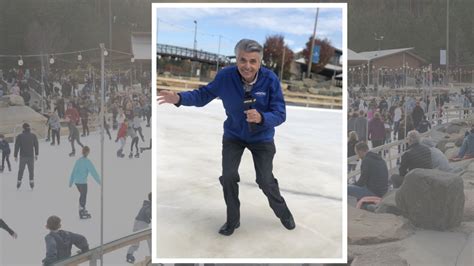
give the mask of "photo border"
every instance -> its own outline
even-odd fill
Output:
[[[342,192],[342,257],[338,258],[265,258],[158,258],[156,249],[157,239],[157,209],[155,204],[157,199],[157,140],[152,147],[152,220],[152,263],[256,263],[315,263],[319,264],[324,263],[347,263],[347,173],[346,169],[347,163],[347,90],[347,71],[348,67],[347,62],[347,3],[152,3],[152,75],[152,138],[157,132],[157,95],[156,90],[157,68],[156,47],[157,43],[156,28],[157,16],[156,12],[158,8],[319,8],[342,8],[342,51],[343,77],[342,100],[343,106],[342,110],[327,110],[317,109],[320,111],[332,111],[341,113],[343,122],[341,135],[342,139],[342,164],[341,168],[342,174],[341,186]]]

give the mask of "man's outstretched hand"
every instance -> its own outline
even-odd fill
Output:
[[[160,105],[165,103],[176,104],[179,102],[180,98],[180,97],[177,93],[170,91],[161,91],[158,95],[158,104]]]

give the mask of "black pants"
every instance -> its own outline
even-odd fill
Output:
[[[284,199],[280,194],[278,182],[274,177],[272,172],[274,155],[276,152],[274,142],[265,143],[249,144],[233,140],[223,140],[222,157],[222,176],[219,178],[223,188],[224,197],[227,208],[227,223],[234,226],[240,219],[240,202],[238,197],[239,191],[238,183],[240,180],[238,170],[243,152],[247,148],[251,151],[254,163],[256,174],[256,182],[267,197],[270,206],[278,218],[288,218],[291,214]]]
[[[24,171],[26,166],[28,167],[29,177],[30,181],[34,179],[34,160],[35,160],[34,156],[20,156],[19,168],[18,177],[18,181],[20,181],[22,180]]]
[[[49,141],[51,136],[51,130],[52,130],[50,126],[48,126],[47,136],[47,140],[45,141]]]
[[[56,129],[52,129],[52,143],[55,144],[55,141],[56,139],[59,146],[60,142],[60,128]]]
[[[11,153],[2,152],[2,165],[1,169],[3,170],[5,169],[4,166],[5,160],[7,163],[7,165],[10,172],[11,170],[11,166],[9,158],[10,154]]]
[[[75,153],[75,147],[74,142],[77,141],[77,142],[81,147],[85,147],[84,146],[80,141],[80,138],[79,137],[75,138],[73,138],[75,137],[71,138],[70,143],[71,141],[72,152]]]
[[[80,207],[85,208],[87,199],[87,188],[88,188],[87,184],[76,184],[76,186],[80,194],[79,201],[79,203]]]
[[[88,136],[89,134],[88,119],[82,118],[81,120],[83,132],[83,135],[86,136],[86,135]]]
[[[140,137],[142,140],[143,142],[144,140],[144,136],[142,132],[142,128],[140,127],[136,128],[134,128],[134,131],[139,133]]]
[[[133,148],[135,145],[136,153],[138,153],[139,152],[138,147],[139,137],[137,136],[133,138],[130,146],[130,153],[133,153]]]

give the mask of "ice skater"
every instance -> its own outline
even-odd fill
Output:
[[[151,202],[152,196],[151,191],[148,195],[148,200],[143,200],[143,204],[138,213],[135,219],[133,227],[133,232],[143,230],[149,227],[151,222]],[[134,263],[135,261],[134,252],[138,250],[140,242],[137,242],[129,247],[126,257],[126,261],[130,263]],[[147,239],[148,247],[151,253],[151,246],[150,239]]]
[[[80,138],[79,131],[76,126],[74,121],[70,119],[67,120],[69,120],[68,125],[69,131],[69,135],[68,140],[69,140],[71,144],[72,152],[68,155],[71,157],[75,156],[75,147],[74,142],[77,142],[81,147],[85,147],[84,146],[80,141]]]
[[[75,184],[80,194],[79,201],[79,215],[80,219],[86,219],[91,218],[91,216],[86,209],[87,191],[88,189],[87,180],[89,173],[100,186],[101,180],[99,175],[96,170],[93,164],[87,157],[90,153],[90,149],[88,146],[84,146],[82,150],[83,157],[79,158],[76,162],[74,166],[73,170],[70,176],[69,187]]]
[[[46,252],[46,257],[42,261],[44,266],[52,265],[56,262],[63,259],[70,257],[73,244],[82,252],[87,252],[89,249],[88,240],[82,235],[63,230],[60,230],[61,226],[61,219],[57,216],[52,215],[47,220],[46,229],[51,231],[45,236]]]
[[[11,164],[9,159],[11,151],[10,148],[9,143],[5,140],[5,136],[2,134],[0,134],[0,149],[2,152],[2,164],[0,170],[0,172],[3,172],[5,168],[5,160],[7,163],[8,169],[11,173]]]
[[[48,121],[49,128],[51,129],[52,133],[52,140],[51,145],[55,145],[56,140],[57,142],[57,144],[60,145],[60,131],[61,127],[60,120],[59,116],[54,112],[50,112],[50,115]]]
[[[122,158],[125,156],[123,152],[123,148],[125,147],[127,134],[128,126],[128,120],[126,119],[124,119],[123,123],[121,123],[120,127],[117,133],[117,136],[115,142],[120,142],[120,147],[118,151],[117,152],[117,156]]]
[[[22,127],[23,127],[23,132],[16,137],[14,149],[14,155],[15,161],[18,161],[18,152],[20,155],[19,169],[18,174],[17,189],[19,189],[21,185],[24,171],[26,166],[28,167],[30,188],[33,189],[34,187],[34,162],[38,159],[39,151],[38,141],[36,135],[31,132],[30,126],[28,123],[24,123]]]
[[[132,126],[135,132],[138,132],[142,141],[143,143],[144,141],[144,136],[142,132],[141,121],[141,120],[138,113],[135,113],[134,116],[132,124]]]
[[[227,67],[218,72],[215,78],[211,83],[196,90],[176,93],[169,91],[160,91],[159,104],[168,103],[178,106],[193,106],[202,107],[218,97],[222,100],[228,118],[224,123],[224,131],[222,143],[222,175],[219,179],[223,189],[224,198],[227,208],[227,220],[218,232],[229,237],[240,225],[239,176],[238,169],[244,150],[249,149],[252,154],[256,173],[256,182],[267,198],[270,206],[285,228],[291,230],[295,228],[295,222],[285,200],[280,193],[279,185],[273,174],[273,161],[276,150],[274,140],[275,128],[286,120],[286,112],[285,103],[279,79],[271,70],[261,66],[263,55],[263,48],[257,41],[244,39],[237,43],[234,50],[237,60],[236,66]]]
[[[137,134],[136,130],[131,127],[128,127],[127,135],[132,139],[130,146],[130,151],[129,158],[132,158],[133,156],[133,147],[135,146],[136,151],[135,156],[135,158],[139,158],[139,151],[138,146],[139,138]]]
[[[0,219],[0,228],[4,229],[6,231],[15,239],[17,238],[17,234],[5,223],[3,219]]]

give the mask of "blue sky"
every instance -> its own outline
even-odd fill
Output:
[[[157,8],[156,15],[159,22],[157,30],[158,38],[156,42],[160,43],[192,48],[194,40],[194,20],[197,20],[197,49],[217,53],[218,49],[218,35],[222,35],[221,44],[221,54],[228,55],[233,55],[233,49],[237,41],[243,38],[247,38],[257,40],[263,45],[266,36],[277,34],[283,35],[287,44],[295,52],[302,50],[313,31],[316,8],[187,8]],[[328,38],[334,47],[342,49],[342,8],[320,8],[316,36],[320,38]]]

